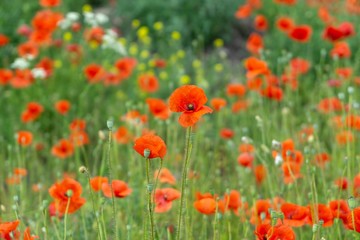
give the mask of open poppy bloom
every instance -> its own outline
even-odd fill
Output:
[[[30,227],[27,227],[24,232],[24,238],[22,239],[27,240],[34,240],[39,238],[38,236],[32,235],[31,234]]]
[[[11,234],[15,232],[20,222],[19,220],[16,220],[12,222],[6,222],[0,223],[0,239],[12,239]]]
[[[40,0],[40,5],[44,7],[55,7],[60,5],[61,4],[61,0]]]
[[[334,218],[338,218],[342,220],[342,221],[346,226],[347,222],[347,217],[351,210],[350,209],[348,205],[347,201],[341,199],[339,200],[334,200],[329,202],[329,206],[332,212]]]
[[[290,226],[295,227],[300,227],[306,224],[308,220],[309,211],[308,208],[291,203],[283,203],[281,207],[281,211],[284,215],[284,223]]]
[[[52,185],[49,190],[49,193],[52,198],[54,198],[54,204],[56,211],[62,214],[66,213],[70,214],[76,212],[86,201],[85,199],[80,197],[82,191],[82,187],[79,182],[73,179],[69,178],[65,178],[60,182],[58,182]]]
[[[157,213],[161,213],[166,212],[170,210],[172,206],[172,201],[176,200],[176,199],[180,198],[181,194],[178,190],[171,188],[166,188],[162,189],[156,189],[155,194],[155,212]]]
[[[214,98],[212,99],[211,99],[210,103],[212,107],[213,107],[215,111],[219,111],[227,105],[227,103],[225,99],[221,98]]]
[[[66,139],[61,139],[57,144],[52,147],[51,151],[52,155],[62,159],[66,158],[70,156],[74,153],[74,147],[73,143]]]
[[[112,180],[112,185],[110,188],[110,184],[106,183],[103,183],[102,186],[102,190],[105,197],[111,198],[112,196],[111,187],[113,192],[114,197],[121,198],[123,198],[131,194],[132,190],[132,189],[128,187],[127,183],[123,182],[125,181],[117,180]]]
[[[255,234],[257,238],[257,240],[277,240],[281,239],[286,240],[295,240],[296,238],[295,234],[291,227],[287,225],[281,224],[279,224],[275,226],[271,226],[271,224],[261,224],[256,227]]]
[[[18,131],[16,135],[18,144],[22,146],[29,146],[32,142],[33,138],[33,134],[31,132],[27,131]]]
[[[353,209],[353,211],[349,212],[347,215],[347,227],[352,230],[356,230],[354,231],[360,232],[360,207],[356,207],[358,208]]]
[[[209,198],[205,198],[198,200],[195,203],[194,201],[194,206],[197,211],[203,214],[210,215],[215,213],[216,211],[216,207],[217,203],[215,199],[210,197]]]
[[[121,126],[114,132],[113,136],[116,142],[120,144],[126,144],[130,142],[132,138],[132,134],[129,131],[125,126]]]
[[[21,118],[22,122],[24,122],[24,123],[33,121],[37,119],[43,111],[44,109],[42,105],[36,102],[29,102],[27,105],[27,106],[26,110],[22,113]]]
[[[170,110],[174,112],[183,112],[180,116],[179,121],[180,125],[184,127],[188,127],[192,126],[198,122],[203,115],[208,113],[212,113],[213,110],[209,107],[203,105],[207,102],[207,98],[204,91],[200,88],[194,85],[185,85],[178,88],[172,93],[169,100]]]
[[[101,190],[103,182],[104,183],[108,183],[108,178],[106,177],[97,176],[92,178],[91,177],[90,183],[91,187],[94,191],[98,191]]]
[[[71,103],[69,101],[65,100],[60,100],[55,103],[55,108],[58,113],[62,115],[66,115],[70,109],[71,105]]]
[[[324,222],[322,226],[325,227],[329,227],[333,225],[333,218],[334,218],[332,210],[327,206],[324,204],[317,204],[316,206],[314,205],[309,205],[308,208],[311,213],[310,215],[309,213],[309,221],[310,225],[314,225],[312,224],[316,223],[312,217],[313,216],[315,216],[315,211],[317,211],[317,214],[318,220],[323,220],[323,222]]]
[[[167,105],[162,99],[153,98],[152,98],[145,99],[151,113],[157,118],[164,120],[168,119],[170,115],[170,113],[169,109]]]
[[[137,152],[141,155],[146,158],[152,159],[153,158],[163,158],[166,154],[167,149],[164,141],[158,136],[151,134],[146,134],[135,140],[134,149]],[[149,155],[145,157],[145,150],[149,150]]]
[[[310,26],[306,25],[300,25],[292,28],[290,32],[289,30],[289,37],[293,40],[301,43],[305,43],[308,42],[311,37],[312,33],[312,29]]]
[[[158,175],[159,174],[159,179],[160,183],[168,183],[172,185],[175,185],[176,183],[176,179],[170,171],[170,170],[166,168],[162,168],[159,173],[160,170],[156,170],[154,174],[154,179],[156,179]]]

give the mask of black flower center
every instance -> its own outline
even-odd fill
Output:
[[[190,111],[194,110],[195,108],[194,104],[191,103],[187,105],[187,110]]]

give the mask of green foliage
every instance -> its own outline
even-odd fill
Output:
[[[245,2],[242,0],[222,0],[224,1],[208,0],[193,1],[185,0],[173,0],[165,1],[157,0],[153,1],[141,0],[136,0],[132,1],[118,1],[117,10],[117,14],[124,18],[123,27],[126,31],[132,20],[136,19],[140,20],[141,24],[151,28],[155,22],[160,21],[164,23],[165,31],[170,34],[173,31],[178,31],[181,33],[184,45],[192,44],[193,40],[198,40],[206,46],[210,45],[215,38],[222,38],[226,40],[230,40],[233,27],[236,22],[234,14],[238,6]]]

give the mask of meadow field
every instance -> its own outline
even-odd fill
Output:
[[[6,0],[0,2],[0,239],[139,240],[196,240],[200,239],[227,240],[343,240],[360,239],[360,36],[360,0],[168,0],[135,0],[131,1],[101,0]]]

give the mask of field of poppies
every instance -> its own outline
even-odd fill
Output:
[[[162,1],[133,0],[131,6],[117,1],[13,0],[0,3],[0,239],[114,239],[187,240],[208,239],[307,240],[360,239],[360,54],[359,45],[360,0],[224,0],[221,9],[217,0],[199,1],[197,16],[187,11],[195,6],[184,0],[168,1],[161,10]]]

